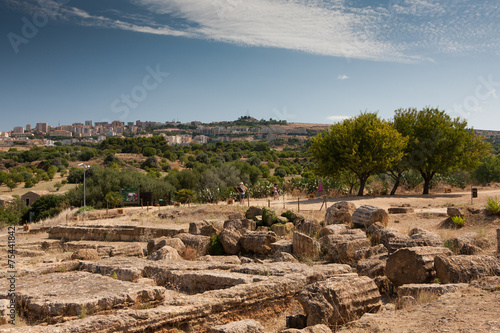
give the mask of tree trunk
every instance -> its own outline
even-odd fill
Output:
[[[399,187],[400,182],[400,178],[398,177],[396,180],[394,185],[390,193],[390,195],[395,195],[396,192],[398,187]]]
[[[395,195],[396,192],[400,184],[400,181],[403,171],[398,171],[397,174],[391,171],[389,175],[395,180],[395,182],[393,187],[390,193],[390,195]]]
[[[359,177],[360,182],[359,189],[357,196],[363,196],[364,190],[365,185],[368,178],[368,176],[364,175],[360,176]]]
[[[425,195],[429,194],[429,190],[431,181],[435,173],[433,172],[421,172],[421,174],[424,179],[424,183],[423,194]]]

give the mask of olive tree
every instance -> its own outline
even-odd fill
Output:
[[[325,176],[337,176],[346,171],[354,173],[359,178],[359,185],[358,196],[362,196],[367,181],[370,175],[383,172],[398,164],[402,159],[407,140],[388,122],[379,118],[376,113],[362,113],[357,116],[332,125],[332,126],[311,140],[310,151],[316,164],[316,173]]]
[[[467,121],[459,118],[453,119],[442,110],[426,107],[419,111],[413,108],[396,110],[394,118],[395,127],[404,136],[408,138],[408,143],[406,147],[406,156],[405,160],[408,166],[419,172],[424,181],[423,194],[429,194],[430,183],[436,173],[449,173],[461,170],[468,171],[474,170],[484,157],[488,155],[489,145],[467,127]]]

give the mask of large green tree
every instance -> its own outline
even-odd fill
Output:
[[[442,110],[426,107],[419,111],[413,108],[395,110],[394,125],[402,135],[409,138],[406,150],[407,156],[404,161],[409,167],[418,171],[424,180],[423,194],[428,194],[431,181],[436,173],[448,173],[460,170],[472,171],[488,153],[489,145],[476,135],[473,130],[467,128],[467,122],[459,118],[453,119]]]
[[[479,182],[484,185],[491,182],[495,181],[496,182],[500,181],[500,155],[491,155],[483,160],[483,163],[476,168],[473,173],[474,178]]]
[[[376,113],[362,113],[356,117],[347,119],[342,122],[333,125],[322,133],[312,139],[310,151],[316,163],[316,171],[319,175],[328,176],[337,176],[346,171],[354,173],[359,178],[359,185],[358,196],[362,196],[367,181],[370,175],[386,171],[399,163],[402,157],[407,140],[388,122],[379,118]]]

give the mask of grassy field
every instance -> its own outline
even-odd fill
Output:
[[[76,187],[76,184],[65,184],[59,191],[55,188],[55,184],[67,178],[62,177],[58,174],[56,174],[53,180],[47,181],[42,181],[30,188],[25,188],[23,183],[17,188],[16,188],[11,191],[6,185],[0,186],[0,195],[22,195],[30,191],[36,191],[45,190],[56,193],[64,193],[72,188]]]

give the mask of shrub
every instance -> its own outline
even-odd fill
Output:
[[[155,148],[151,147],[145,147],[142,152],[143,156],[147,157],[151,157],[156,155],[157,152]]]
[[[37,199],[31,206],[28,211],[24,214],[23,219],[28,222],[30,212],[34,213],[34,221],[36,222],[44,219],[53,217],[59,214],[62,210],[68,206],[67,197],[60,195],[46,195]]]
[[[274,175],[280,177],[284,177],[286,176],[286,172],[284,168],[280,167],[274,170]]]
[[[458,227],[463,227],[465,223],[465,219],[461,216],[457,216],[452,216],[451,219],[455,226]]]
[[[187,189],[182,189],[178,191],[177,191],[176,195],[177,201],[178,201],[184,204],[184,203],[193,202],[195,201],[196,194],[194,191]]]
[[[76,211],[75,216],[81,215],[82,214],[86,212],[89,212],[94,211],[94,208],[90,206],[84,206],[86,207],[81,207]]]
[[[212,234],[211,237],[210,246],[209,244],[208,253],[211,255],[224,255],[225,253],[224,249],[221,243],[217,234]]]
[[[500,204],[496,196],[494,200],[492,197],[488,197],[487,202],[485,206],[486,210],[492,214],[500,214]]]

